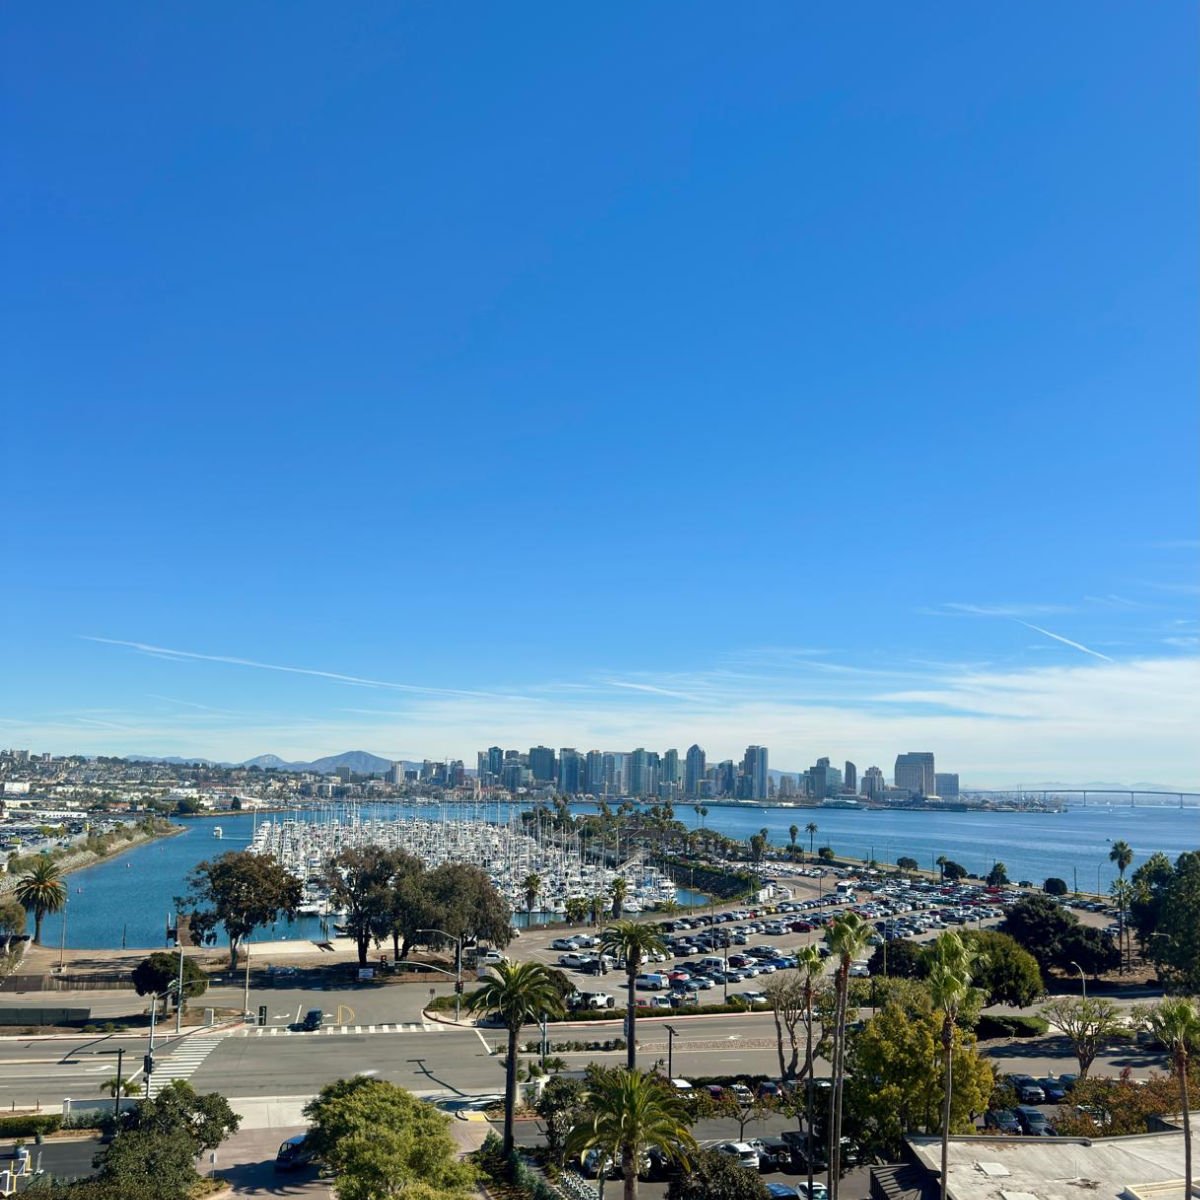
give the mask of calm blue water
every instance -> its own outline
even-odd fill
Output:
[[[900,855],[911,855],[926,867],[941,853],[963,864],[972,873],[986,873],[997,859],[1006,864],[1010,878],[1038,881],[1055,874],[1084,890],[1107,890],[1117,873],[1107,858],[1110,840],[1124,838],[1135,851],[1134,867],[1158,849],[1173,857],[1200,846],[1200,809],[1114,807],[1073,809],[1060,814],[1016,813],[932,813],[764,808],[760,810],[710,807],[705,826],[743,839],[765,826],[773,846],[786,846],[791,823],[800,826],[799,844],[808,846],[804,825],[813,820],[820,827],[814,845],[831,845],[837,853],[892,862]],[[118,858],[68,876],[67,946],[88,949],[161,946],[174,897],[185,889],[185,877],[198,861],[250,843],[252,816],[226,814],[217,822],[209,819],[188,822],[184,833],[135,849]],[[318,918],[304,918],[256,933],[256,939],[310,938],[321,932]],[[504,821],[508,815],[507,805],[446,807],[447,816],[474,814]],[[420,812],[436,818],[436,807],[383,806],[373,810],[364,805],[363,816]],[[43,941],[52,947],[61,943],[61,917],[51,916],[44,921]],[[675,817],[693,828],[701,823],[692,806],[679,805]],[[221,824],[224,840],[213,839],[213,825]]]

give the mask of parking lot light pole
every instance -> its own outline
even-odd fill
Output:
[[[1087,996],[1086,987],[1086,976],[1084,970],[1078,963],[1073,961],[1071,964],[1079,974],[1081,981],[1081,985],[1082,999],[1086,1001]]]
[[[668,1079],[673,1079],[673,1040],[678,1035],[673,1026],[666,1024],[664,1026],[668,1036],[668,1054],[667,1069]]]
[[[434,933],[454,942],[456,950],[455,959],[455,1023],[459,1022],[463,987],[462,980],[462,938],[450,934],[445,930],[434,928],[426,928],[415,931],[419,934]]]

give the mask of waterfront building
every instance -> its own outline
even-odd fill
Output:
[[[676,785],[681,782],[680,763],[680,757],[677,749],[669,749],[662,756],[660,772],[660,784]]]
[[[558,790],[561,795],[577,795],[583,790],[583,757],[573,748],[565,747],[560,749],[558,761]]]
[[[606,787],[606,781],[604,765],[605,761],[605,755],[597,750],[591,750],[586,754],[585,769],[585,783],[586,791],[593,795],[601,795],[605,793]]]
[[[845,763],[842,784],[842,789],[848,792],[857,793],[858,789],[857,767],[855,763],[848,760]]]
[[[633,796],[641,796],[649,794],[649,754],[644,748],[638,747],[628,757],[628,793]]]
[[[959,795],[959,775],[955,773],[935,773],[936,794],[943,799],[957,799]]]
[[[907,790],[910,794],[923,796],[937,794],[935,778],[934,756],[933,752],[909,752],[897,755],[894,771],[894,781],[896,788]]]
[[[404,773],[405,768],[403,762],[396,761],[391,763],[388,778],[388,782],[394,786],[401,786],[405,782]]]
[[[818,759],[817,764],[809,769],[808,774],[812,797],[822,799],[838,795],[842,787],[842,779],[841,772],[830,765],[830,760],[826,757]]]
[[[872,765],[863,773],[861,794],[869,799],[877,801],[883,798],[887,787],[885,777],[880,767]]]
[[[486,769],[493,778],[498,778],[503,766],[504,758],[504,753],[501,748],[497,746],[489,747],[486,753],[487,759],[487,764]]]
[[[779,799],[784,800],[794,799],[797,795],[796,778],[791,775],[785,774],[780,777],[777,793]]]
[[[747,798],[757,800],[767,800],[768,756],[767,747],[752,745],[747,747],[743,760],[742,773],[749,781],[747,788]]]
[[[530,749],[528,759],[528,765],[536,782],[554,782],[556,778],[556,765],[555,754],[552,748],[539,745]]]
[[[737,795],[737,783],[738,773],[733,760],[723,760],[716,769],[717,773],[716,781],[716,795],[724,797],[733,797]]]
[[[705,751],[694,743],[687,752],[685,763],[684,794],[688,797],[695,797],[700,795],[700,785],[706,778],[706,758]]]

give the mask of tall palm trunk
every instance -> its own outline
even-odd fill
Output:
[[[41,935],[44,912],[40,910],[34,910],[35,923],[34,944],[41,945]]]
[[[635,981],[636,965],[630,960],[627,965],[627,1028],[626,1032],[627,1040],[627,1068],[631,1071],[636,1068],[636,1004]]]
[[[812,1109],[813,1087],[815,1080],[815,1067],[813,1059],[813,1041],[812,984],[810,980],[806,986],[805,1000],[807,1021],[806,1026],[806,1057],[807,1071],[806,1116],[808,1141],[807,1172],[808,1192],[811,1198],[813,1191],[813,1168],[812,1153],[814,1148],[813,1137],[813,1113]]]
[[[946,1200],[947,1194],[948,1152],[952,1098],[952,1065],[953,1025],[949,1012],[944,1016],[942,1032],[944,1089],[942,1120],[940,1196],[942,1200]]]
[[[840,1157],[840,1136],[842,1112],[842,1101],[843,1067],[848,985],[848,964],[839,965],[835,1010],[835,1033],[832,1064],[833,1076],[831,1091],[827,1157],[828,1165],[828,1188],[830,1200],[838,1200],[841,1166]]]
[[[632,1146],[623,1146],[621,1156],[624,1200],[637,1200],[638,1192],[638,1164]]]
[[[513,1152],[515,1138],[514,1133],[515,1110],[518,1072],[518,1044],[520,1028],[509,1025],[508,1034],[508,1046],[506,1064],[504,1132],[503,1139],[503,1153],[506,1157]]]
[[[1185,1200],[1190,1200],[1193,1188],[1192,1157],[1192,1134],[1190,1120],[1190,1103],[1188,1081],[1188,1053],[1186,1047],[1180,1043],[1176,1051],[1176,1066],[1179,1074],[1181,1093],[1181,1105],[1184,1139]]]

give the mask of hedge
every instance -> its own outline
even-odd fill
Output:
[[[1043,1035],[1049,1030],[1049,1024],[1045,1019],[1037,1016],[995,1015],[982,1015],[975,1028],[975,1033],[978,1040],[987,1040],[995,1038],[1029,1038]]]
[[[0,1139],[14,1138],[50,1134],[58,1131],[62,1125],[62,1115],[54,1113],[45,1113],[41,1114],[29,1114],[0,1117]]]

